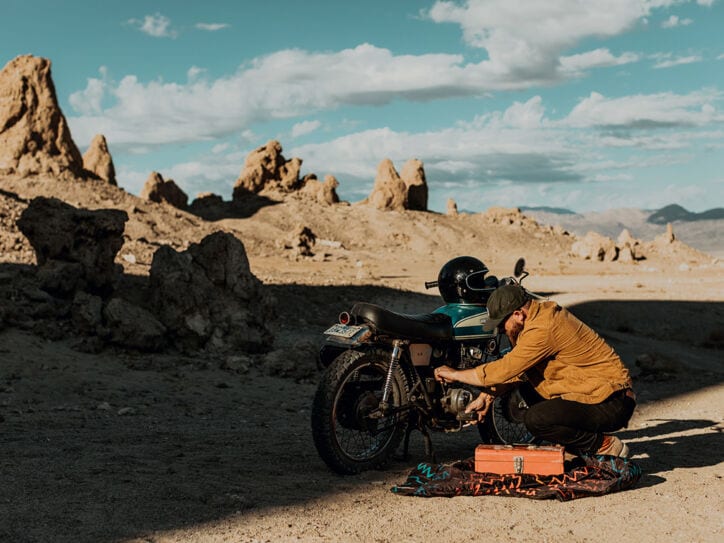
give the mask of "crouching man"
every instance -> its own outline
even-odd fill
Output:
[[[511,351],[498,360],[471,369],[455,370],[445,365],[435,369],[435,379],[444,382],[460,382],[479,387],[494,387],[519,380],[525,381],[535,389],[540,400],[529,406],[525,413],[524,423],[529,432],[537,438],[563,446],[571,454],[600,454],[627,457],[629,448],[618,438],[610,433],[627,426],[636,405],[631,379],[628,371],[615,351],[598,334],[568,311],[554,302],[531,300],[523,288],[517,285],[506,285],[495,290],[489,298],[487,306],[492,324],[503,328],[513,347]],[[468,406],[468,411],[486,412],[494,397],[484,392]]]

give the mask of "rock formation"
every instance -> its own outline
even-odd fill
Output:
[[[629,262],[643,259],[644,257],[641,242],[633,237],[627,229],[623,229],[617,239],[617,246],[619,250],[618,260],[625,262]]]
[[[307,257],[314,256],[313,249],[316,243],[317,237],[308,226],[298,225],[288,238],[284,243],[284,248],[292,251],[292,257],[297,259],[301,257]]]
[[[419,159],[410,159],[404,165],[400,174],[400,177],[404,183],[407,189],[406,209],[421,211],[427,211],[428,199],[428,189],[423,164]]]
[[[537,227],[538,223],[533,219],[523,214],[520,208],[509,208],[494,206],[487,209],[482,215],[489,223],[521,227]]]
[[[113,185],[117,185],[113,161],[107,145],[106,139],[102,134],[98,134],[94,138],[82,158],[84,169],[92,173],[100,179]]]
[[[78,290],[87,290],[94,293],[105,294],[111,290],[113,281],[118,272],[114,259],[123,242],[123,234],[128,215],[124,211],[108,209],[91,211],[74,207],[55,198],[36,197],[29,204],[17,222],[19,228],[28,239],[35,251],[39,268],[38,273],[43,289],[59,296],[71,296]]]
[[[574,242],[571,248],[572,255],[582,258],[597,261],[613,261],[618,258],[619,250],[616,244],[612,239],[595,232],[588,232],[585,237]]]
[[[384,159],[378,166],[377,173],[372,191],[368,198],[361,203],[367,203],[381,210],[401,210],[406,209],[407,199],[407,187],[400,177],[393,164],[390,159]]]
[[[234,186],[233,201],[242,198],[250,193],[255,194],[265,191],[287,193],[302,188],[299,176],[302,160],[298,158],[287,160],[283,157],[281,144],[275,140],[270,140],[267,144],[256,149],[247,156],[244,167]]]
[[[224,232],[217,232],[204,238],[200,243],[191,245],[187,251],[177,252],[168,246],[162,246],[154,255],[150,271],[151,305],[156,316],[167,329],[172,343],[186,350],[206,349],[215,350],[239,349],[249,352],[264,352],[271,346],[272,338],[268,323],[272,317],[272,302],[264,292],[260,281],[251,273],[244,245],[232,235]]]
[[[166,203],[183,210],[187,208],[188,197],[184,191],[172,180],[164,180],[161,174],[154,171],[149,176],[140,195],[141,198],[158,203]]]
[[[447,202],[447,207],[446,214],[449,215],[454,216],[458,215],[458,210],[457,205],[454,199],[450,198],[449,198]]]
[[[360,203],[371,205],[380,210],[407,210],[427,211],[428,191],[422,162],[416,159],[412,159],[406,162],[400,176],[390,159],[384,159],[378,166],[377,173],[372,191],[368,197]]]
[[[83,162],[79,151],[72,139],[66,120],[59,106],[51,76],[51,62],[46,59],[27,55],[17,57],[6,65],[0,73],[0,174],[16,174],[22,176],[51,173],[56,176],[66,172],[81,176],[83,169]]]
[[[321,204],[329,205],[338,204],[340,200],[336,192],[339,183],[335,177],[331,175],[326,175],[323,183],[318,180],[315,174],[309,174],[303,177],[303,185],[300,192],[310,197]]]
[[[217,220],[224,217],[227,209],[227,205],[221,196],[211,192],[204,192],[198,194],[188,207],[189,211],[194,214],[207,220]]]
[[[320,203],[333,204],[341,202],[338,195],[337,196],[336,190],[339,185],[338,179],[331,175],[326,175],[317,199]]]

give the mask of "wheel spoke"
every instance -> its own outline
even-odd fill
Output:
[[[398,424],[399,415],[385,416],[373,419],[370,415],[377,411],[384,381],[384,374],[381,367],[369,365],[364,367],[357,368],[340,388],[340,398],[344,396],[346,391],[351,391],[348,398],[345,398],[345,405],[337,406],[333,423],[335,436],[341,448],[346,455],[355,460],[366,460],[383,450],[394,432]],[[399,406],[399,390],[393,396]]]
[[[501,399],[494,402],[491,414],[493,418],[492,422],[499,439],[504,443],[508,444],[517,443],[531,443],[535,438],[530,433],[522,422],[517,422],[509,420],[505,413],[504,404],[504,400]]]

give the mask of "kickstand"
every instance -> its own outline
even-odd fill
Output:
[[[403,451],[400,459],[405,460],[409,460],[409,447],[410,435],[414,430],[418,430],[423,435],[426,456],[429,462],[433,463],[437,463],[430,434],[426,426],[416,414],[411,413],[405,433],[403,444]]]

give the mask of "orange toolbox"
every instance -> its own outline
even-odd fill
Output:
[[[564,473],[564,447],[557,445],[544,446],[528,445],[495,445],[481,444],[476,447],[474,461],[476,472],[502,474],[519,474],[558,475]]]

